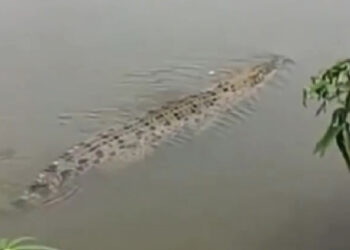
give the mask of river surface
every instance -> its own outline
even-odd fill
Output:
[[[152,157],[120,171],[114,171],[113,163],[87,174],[82,181],[83,190],[72,199],[51,209],[13,216],[0,215],[0,237],[35,236],[42,242],[65,250],[93,250],[98,249],[133,250],[306,250],[350,250],[350,176],[338,152],[333,147],[322,160],[312,154],[313,147],[327,126],[329,115],[314,118],[315,108],[304,109],[301,104],[301,90],[308,83],[309,77],[320,69],[350,55],[350,2],[346,0],[254,0],[146,0],[0,0],[0,203],[4,204],[10,199],[43,168],[69,146],[108,124],[114,114],[86,118],[84,111],[116,107],[128,98],[131,104],[136,95],[119,87],[126,73],[164,66],[164,62],[179,58],[190,65],[192,58],[205,58],[267,52],[282,54],[294,59],[296,63],[292,71],[283,81],[282,87],[266,88],[262,93],[253,114],[226,130],[224,135],[209,130],[188,142],[158,150]]]

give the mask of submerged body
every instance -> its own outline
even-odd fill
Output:
[[[112,160],[118,161],[118,164],[124,164],[141,159],[149,154],[163,142],[168,141],[180,134],[187,128],[195,130],[201,127],[205,122],[215,119],[221,113],[231,109],[237,103],[243,100],[257,89],[262,86],[276,73],[278,68],[291,60],[275,55],[273,58],[265,62],[246,67],[241,71],[214,82],[213,86],[197,94],[191,95],[169,102],[157,109],[147,112],[144,116],[134,119],[120,128],[112,127],[95,135],[91,138],[76,145],[59,157],[57,161],[52,162],[49,166],[40,172],[35,180],[18,200],[12,203],[17,207],[23,208],[40,205],[49,205],[63,200],[73,195],[78,188],[76,182],[77,178],[92,167],[97,167],[107,161]]]

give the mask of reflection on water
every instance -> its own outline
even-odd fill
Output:
[[[337,4],[324,0],[311,0],[299,5],[293,0],[279,1],[275,0],[247,1],[240,0],[198,1],[92,1],[12,1],[0,2],[0,52],[0,149],[4,150],[6,160],[1,162],[1,182],[22,184],[30,181],[38,171],[70,145],[112,121],[114,115],[107,115],[102,119],[88,119],[74,114],[104,107],[117,107],[134,93],[121,92],[122,76],[144,69],[159,68],[164,61],[180,58],[203,58],[261,52],[274,52],[292,57],[298,64],[281,89],[266,89],[261,95],[254,115],[221,134],[210,131],[179,147],[164,147],[152,157],[130,168],[114,171],[118,166],[109,165],[91,172],[82,182],[83,191],[69,202],[50,210],[41,210],[33,213],[1,217],[0,234],[5,236],[32,235],[51,245],[67,249],[250,249],[349,249],[350,245],[347,235],[350,223],[348,193],[350,183],[347,171],[337,151],[330,152],[322,161],[312,155],[313,146],[327,125],[328,120],[310,120],[311,112],[301,107],[301,89],[318,69],[348,55],[350,50],[350,38],[347,33],[350,18],[347,12],[350,6],[346,0],[338,0]],[[72,119],[58,115],[73,113]],[[68,121],[65,127],[56,118]],[[17,155],[29,158],[15,160]],[[6,152],[10,147],[15,154]],[[5,202],[2,195],[0,202]]]

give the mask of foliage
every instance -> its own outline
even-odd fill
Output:
[[[316,145],[314,153],[318,153],[322,156],[324,155],[327,148],[335,141],[350,171],[350,125],[348,119],[348,115],[350,111],[350,59],[346,59],[338,62],[330,68],[322,72],[317,77],[311,77],[311,85],[303,89],[303,103],[306,108],[308,98],[309,99],[315,99],[321,103],[315,114],[318,115],[322,112],[326,112],[327,105],[331,104],[335,104],[338,106],[333,112],[330,124],[326,132]]]
[[[5,239],[0,239],[0,250],[58,250],[58,249],[50,247],[39,245],[33,244],[35,243],[35,239],[31,237],[22,237],[15,239],[11,240]]]

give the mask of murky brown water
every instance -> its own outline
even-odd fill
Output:
[[[193,140],[178,147],[163,148],[145,161],[116,173],[108,170],[93,171],[83,179],[83,191],[73,199],[49,211],[39,211],[26,215],[0,217],[0,236],[33,235],[48,244],[67,250],[114,249],[118,250],[211,249],[219,250],[330,249],[342,250],[350,249],[348,233],[350,229],[350,177],[338,153],[334,150],[321,160],[312,155],[313,146],[328,122],[327,118],[314,119],[312,111],[301,108],[301,89],[318,69],[350,54],[349,16],[350,3],[345,0],[332,1],[326,0],[293,1],[265,0],[219,0],[215,1],[199,0],[178,1],[157,0],[139,1],[83,0],[0,0],[0,179],[3,192],[0,202],[4,202],[19,183],[26,183],[43,167],[71,144],[85,137],[95,129],[96,122],[78,118],[63,127],[56,117],[65,112],[81,111],[117,105],[119,100],[130,93],[119,92],[118,83],[126,72],[161,66],[163,62],[172,58],[220,55],[233,55],[244,52],[275,52],[292,57],[297,63],[282,89],[268,89],[263,92],[255,114],[242,123],[235,125],[222,137],[209,130]]]

